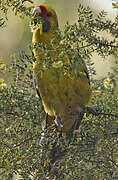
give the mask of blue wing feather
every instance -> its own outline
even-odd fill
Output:
[[[37,95],[39,96],[40,100],[41,98],[40,94],[36,85],[36,81],[34,75],[33,78],[35,89],[37,93]]]

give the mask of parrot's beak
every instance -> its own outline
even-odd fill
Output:
[[[42,13],[41,9],[39,7],[35,7],[37,8],[34,8],[33,15],[36,16],[40,16]]]
[[[30,24],[31,28],[32,33],[33,32],[39,30],[40,31],[40,35],[42,35],[42,33],[47,32],[48,32],[48,31],[50,28],[50,23],[47,18],[47,17],[43,15],[40,9],[41,8],[35,8],[34,10],[32,19]]]

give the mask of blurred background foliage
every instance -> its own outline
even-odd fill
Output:
[[[74,132],[74,135],[70,143],[64,135],[60,136],[56,129],[54,124],[46,129],[44,135],[41,129],[41,123],[45,118],[45,114],[41,103],[35,92],[33,85],[32,70],[33,57],[31,51],[31,35],[29,25],[29,20],[32,14],[32,9],[35,4],[38,4],[43,1],[36,1],[33,5],[32,1],[21,1],[23,0],[6,1],[2,0],[0,3],[0,12],[1,16],[0,20],[1,24],[0,39],[0,109],[0,177],[2,180],[17,179],[22,179],[26,180],[31,179],[35,180],[42,179],[42,180],[49,179],[65,179],[70,180],[74,179],[87,180],[105,180],[118,179],[118,117],[117,113],[118,105],[118,88],[117,84],[118,78],[118,16],[114,17],[113,21],[107,18],[104,12],[99,13],[99,15],[96,14],[89,9],[79,5],[77,0],[74,5],[78,6],[77,24],[71,25],[67,24],[65,28],[62,24],[63,33],[58,32],[58,36],[62,42],[64,47],[64,52],[70,53],[70,57],[73,57],[73,53],[79,52],[79,53],[86,61],[90,73],[93,92],[92,100],[90,106],[96,106],[100,113],[96,116],[91,114],[88,117],[86,113],[79,130]],[[96,80],[95,79],[96,68],[93,61],[93,57],[95,58],[95,54],[102,58],[106,58],[107,63],[111,58],[114,65],[112,69],[105,67],[109,73]],[[68,5],[63,1],[47,1],[44,2],[56,8],[59,18],[64,17],[66,22],[68,18],[60,13],[65,11],[65,7]],[[73,9],[67,11],[67,13],[70,17],[70,11],[72,14]],[[95,59],[100,63],[103,59],[98,58]],[[73,7],[70,0],[69,8]],[[43,135],[44,137],[41,144],[40,140]],[[62,55],[63,51],[58,53],[58,55]],[[107,33],[110,36],[103,36]],[[56,149],[57,154],[54,153]],[[62,7],[61,3],[64,3]]]
[[[7,25],[7,28],[0,28],[0,56],[4,57],[5,62],[10,63],[9,54],[10,54],[14,53],[15,49],[17,51],[22,48],[28,51],[28,45],[31,41],[32,34],[29,27],[29,20],[27,16],[24,16],[24,10],[26,15],[30,11],[25,7],[31,7],[37,4],[47,4],[53,7],[57,13],[59,22],[59,26],[62,31],[64,30],[65,24],[67,21],[71,24],[76,23],[78,18],[77,14],[77,10],[80,3],[81,3],[85,6],[83,7],[89,6],[93,12],[95,17],[98,13],[99,12],[103,10],[107,12],[107,17],[112,20],[114,20],[114,18],[117,13],[117,12],[112,6],[112,1],[110,0],[100,0],[96,0],[96,2],[93,0],[74,0],[74,4],[72,0],[41,0],[34,0],[34,4],[29,1],[20,0],[18,1],[3,0],[2,2],[1,0],[1,5],[5,7],[4,8],[2,7],[3,11],[0,11],[0,19],[3,18],[0,22],[3,23],[5,19],[6,23],[3,25]],[[96,77],[99,78],[107,74],[108,71],[110,71],[110,67],[114,65],[113,57],[107,57],[108,60],[106,61],[95,53],[94,53],[92,58],[95,64],[96,72]],[[111,36],[106,32],[105,34],[103,31],[102,35],[103,35],[107,38],[111,38]],[[6,13],[8,8],[8,13],[9,14],[5,15],[5,11]],[[7,21],[5,17],[7,17],[9,21]],[[8,78],[4,79],[7,80]],[[10,80],[10,75],[9,78]]]

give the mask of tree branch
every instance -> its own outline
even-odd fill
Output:
[[[87,116],[91,114],[95,116],[102,116],[100,115],[105,116],[110,116],[116,118],[118,118],[118,114],[106,113],[100,111],[102,110],[99,110],[95,107],[85,107],[83,110],[85,114],[86,112]]]

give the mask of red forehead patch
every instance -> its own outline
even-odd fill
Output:
[[[47,13],[47,10],[45,6],[43,5],[38,5],[35,7],[40,7],[42,12],[45,14]]]

